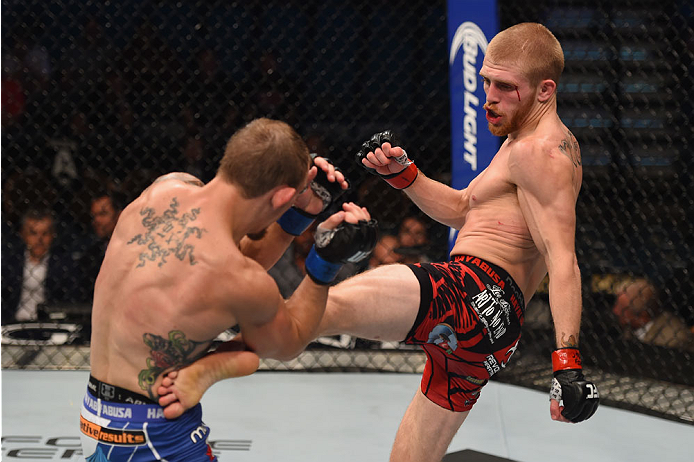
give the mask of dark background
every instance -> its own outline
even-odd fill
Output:
[[[367,204],[386,232],[396,229],[403,217],[416,212],[408,200],[356,166],[352,160],[358,146],[375,131],[394,129],[421,171],[446,183],[450,177],[450,120],[447,56],[446,2],[434,0],[422,1],[161,1],[2,1],[2,248],[15,245],[20,215],[30,206],[47,205],[59,216],[58,245],[70,246],[89,233],[89,201],[96,191],[105,188],[121,193],[127,203],[159,175],[174,170],[188,171],[208,181],[214,174],[228,137],[245,123],[261,116],[286,120],[304,136],[313,151],[329,157],[347,173],[354,186],[347,197]],[[598,370],[694,385],[691,353],[684,349],[658,347],[623,338],[612,312],[617,282],[646,276],[657,288],[660,303],[692,326],[694,322],[694,221],[693,103],[694,7],[686,0],[542,1],[499,1],[500,28],[528,20],[547,24],[563,45],[567,66],[559,86],[559,114],[581,144],[585,179],[578,205],[577,251],[584,282],[584,320],[581,343],[586,363]],[[551,326],[529,324],[519,355],[537,353],[546,363],[551,347]],[[426,219],[431,242],[430,257],[446,259],[448,229]],[[529,386],[525,368],[505,375]],[[535,301],[547,300],[541,290]]]

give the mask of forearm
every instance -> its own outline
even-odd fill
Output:
[[[215,383],[225,379],[246,376],[255,372],[259,366],[259,357],[253,352],[238,347],[239,342],[233,340],[222,344],[213,352],[199,359],[189,366],[189,372],[194,373],[199,383],[205,390]]]
[[[445,225],[458,229],[462,228],[468,208],[468,204],[466,191],[456,190],[444,184],[429,178],[420,171],[414,183],[404,190],[408,197],[425,213],[433,219]]]
[[[557,348],[578,347],[582,307],[581,290],[581,279],[580,272],[574,256],[572,259],[567,257],[565,261],[554,262],[550,267],[549,282],[549,299],[555,330],[555,340]]]
[[[317,337],[319,325],[325,311],[328,294],[328,286],[316,284],[307,275],[286,303],[287,311],[290,321],[288,330],[285,335],[281,350],[268,356],[280,360],[290,360],[299,355],[311,341]]]
[[[276,222],[266,229],[268,230],[261,240],[252,240],[246,236],[241,241],[239,246],[242,253],[246,256],[258,262],[267,270],[271,268],[276,263],[292,242],[294,237],[282,230]]]

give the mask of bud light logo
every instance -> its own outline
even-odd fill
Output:
[[[478,130],[477,115],[481,104],[480,99],[474,94],[477,90],[479,80],[478,75],[478,61],[480,65],[488,45],[488,41],[483,31],[474,22],[466,21],[458,27],[453,37],[450,48],[449,65],[453,67],[458,53],[462,48],[462,86],[464,90],[463,107],[463,126],[464,146],[463,158],[470,166],[471,170],[476,172],[478,168]],[[460,127],[453,127],[454,131]]]
[[[479,75],[489,41],[498,32],[497,9],[497,0],[447,0],[447,22],[449,51],[448,56],[449,62],[451,118],[451,186],[455,189],[464,189],[483,170],[488,166],[499,147],[499,139],[491,134],[487,128],[485,111],[483,107],[486,99]],[[451,228],[449,238],[449,249],[453,249],[458,230]]]

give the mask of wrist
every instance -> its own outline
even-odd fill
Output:
[[[305,268],[308,275],[315,283],[322,285],[327,285],[332,283],[342,266],[342,263],[335,263],[325,260],[319,256],[314,245],[311,249],[305,261]]]
[[[564,348],[556,349],[552,354],[552,361],[553,371],[555,372],[567,370],[578,370],[582,369],[582,361],[578,347],[570,347],[568,348]]]
[[[400,172],[394,174],[388,175],[382,175],[383,179],[390,184],[393,188],[401,190],[411,186],[416,179],[418,175],[418,170],[414,162],[410,162],[406,168]]]
[[[316,216],[308,213],[302,210],[292,206],[276,221],[285,232],[294,236],[300,236],[305,230],[309,228],[314,221]]]

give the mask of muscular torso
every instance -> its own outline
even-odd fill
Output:
[[[92,319],[91,362],[92,375],[98,379],[154,398],[164,372],[191,362],[202,354],[218,334],[236,323],[232,311],[228,307],[228,293],[225,269],[236,264],[243,266],[244,258],[235,245],[228,230],[221,229],[199,188],[179,181],[165,181],[153,185],[123,211],[110,242],[96,283]]]
[[[530,300],[547,271],[544,258],[534,242],[520,207],[517,188],[512,179],[509,167],[510,156],[522,156],[526,154],[518,141],[506,140],[487,168],[476,177],[465,190],[466,197],[469,209],[450,255],[474,255],[500,266],[509,272],[523,292],[526,302]],[[576,169],[576,173],[573,177],[576,198],[580,189],[582,174],[578,144],[572,134],[558,119],[553,118],[541,122],[532,134],[524,139],[523,143],[532,143],[534,139],[552,146],[556,145],[557,150],[571,159]],[[542,180],[538,175],[538,182]]]

